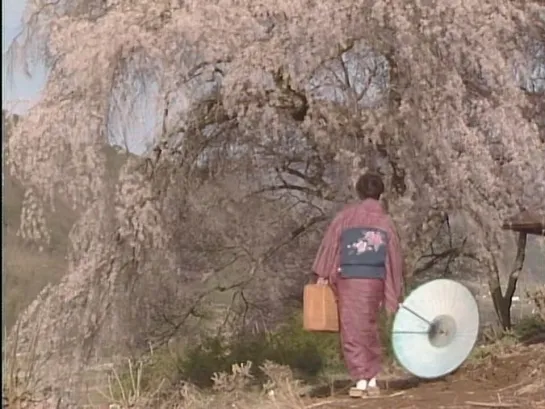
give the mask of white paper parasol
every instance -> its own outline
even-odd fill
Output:
[[[417,377],[429,379],[436,378],[449,374],[459,367],[468,357],[475,345],[479,330],[479,315],[477,303],[470,291],[463,285],[455,281],[444,279],[437,279],[422,285],[412,292],[400,306],[394,320],[392,339],[394,352],[400,364],[408,371]]]

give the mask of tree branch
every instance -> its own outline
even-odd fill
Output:
[[[299,191],[319,197],[320,197],[320,193],[312,189],[307,187],[286,183],[285,185],[281,185],[269,186],[262,188],[254,192],[254,194],[259,194],[267,192],[272,192],[286,190],[292,190]]]
[[[422,273],[428,270],[433,267],[436,263],[445,258],[447,258],[450,260],[455,257],[460,255],[462,253],[463,243],[462,246],[454,248],[450,248],[444,251],[437,254],[428,255],[427,257],[431,257],[431,260],[427,261],[424,265],[414,270],[413,275],[417,275]]]

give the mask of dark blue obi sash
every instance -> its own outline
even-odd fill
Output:
[[[346,229],[341,233],[340,266],[340,277],[346,278],[384,279],[386,275],[386,263],[387,257],[388,237],[387,233],[382,230],[374,228],[365,228],[360,227]]]

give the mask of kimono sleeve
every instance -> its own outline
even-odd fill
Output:
[[[384,306],[389,313],[395,313],[397,310],[403,290],[403,258],[398,234],[392,223],[389,228],[388,255],[386,265],[386,272],[384,294]]]
[[[334,281],[336,275],[339,267],[340,258],[339,251],[340,242],[339,244],[341,225],[341,217],[337,216],[331,223],[327,229],[320,246],[313,265],[313,270],[315,274],[321,278],[327,279],[331,281]]]

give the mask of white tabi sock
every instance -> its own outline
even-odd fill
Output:
[[[371,388],[376,388],[377,386],[376,378],[373,378],[369,380],[367,386]]]
[[[356,384],[356,389],[361,390],[366,390],[367,388],[367,381],[365,380],[359,380]]]

